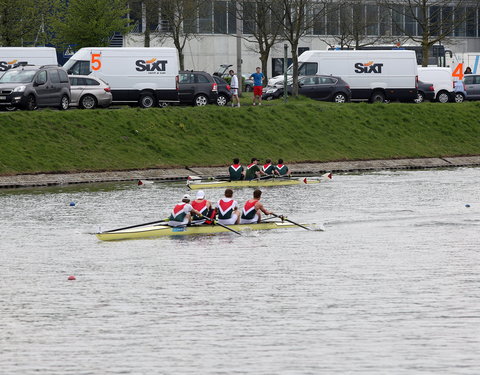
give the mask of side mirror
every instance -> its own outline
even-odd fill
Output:
[[[43,79],[40,79],[37,77],[34,83],[34,86],[40,86],[45,84],[47,82]]]

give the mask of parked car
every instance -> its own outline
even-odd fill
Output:
[[[313,76],[304,76],[299,78],[299,94],[306,96],[312,99],[324,101],[332,101],[342,103],[350,101],[351,97],[351,91],[349,85],[339,77],[315,75]],[[276,99],[283,96],[283,86],[277,83],[276,86],[268,86],[263,95],[262,98],[267,100]],[[292,84],[288,84],[288,92],[290,96],[292,93]]]
[[[224,79],[229,77],[229,70],[234,66],[231,64],[221,64],[213,74],[213,76],[217,76]],[[251,75],[244,74],[242,75],[243,79],[243,91],[246,92],[252,92],[253,90],[253,80],[249,78],[250,76]]]
[[[418,81],[417,95],[417,99],[414,100],[415,103],[421,103],[425,101],[425,100],[432,101],[435,99],[435,92],[434,85],[431,83],[426,83],[422,81]]]
[[[422,67],[418,66],[418,73],[419,81],[432,82],[435,92],[435,100],[441,103],[446,103],[452,100],[454,96],[454,86],[452,76],[452,72],[450,68],[436,67]]]
[[[63,110],[68,109],[71,95],[70,84],[66,71],[55,65],[34,66],[30,65],[26,65],[17,68],[13,68],[4,73],[0,79],[0,106],[9,107],[15,107],[29,110],[33,110],[39,107],[57,107]]]
[[[208,104],[217,102],[218,94],[218,89],[217,84],[211,75],[208,73],[200,71],[183,71],[179,73],[179,99],[181,104],[192,104],[196,106],[203,106]]]
[[[71,101],[70,106],[77,106],[83,109],[93,109],[98,106],[104,108],[110,106],[112,102],[112,96],[110,86],[102,80],[93,76],[86,76],[76,75],[74,76],[69,76],[71,87]]]
[[[465,97],[466,100],[480,100],[480,74],[467,74],[469,75],[465,75],[463,82],[464,89],[466,94]]]
[[[231,100],[232,96],[232,94],[230,90],[230,86],[224,79],[214,75],[213,77],[215,81],[217,84],[218,97],[217,98],[217,105],[221,106],[225,106]]]

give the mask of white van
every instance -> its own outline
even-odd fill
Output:
[[[451,70],[450,68],[434,67],[422,67],[418,66],[418,76],[420,81],[425,82],[432,83],[434,88],[435,94],[435,100],[442,103],[446,103],[450,101],[454,96],[454,84]]]
[[[36,65],[40,66],[45,65],[58,65],[57,55],[55,48],[47,47],[0,47],[0,74],[10,69],[15,68],[21,65]]]
[[[352,93],[352,100],[368,100],[372,102],[382,102],[386,100],[393,100],[412,101],[417,98],[417,90],[418,76],[416,55],[414,51],[402,50],[358,50],[318,51],[313,50],[302,53],[299,57],[299,75],[330,75],[339,76],[350,85]],[[269,79],[269,87],[283,81],[283,75]],[[286,74],[292,74],[292,66],[290,66]]]
[[[137,103],[144,108],[149,108],[163,103],[178,102],[178,78],[179,66],[177,50],[173,48],[100,48],[82,48],[71,57],[64,66],[69,75],[93,75],[107,82],[110,86],[114,103]]]

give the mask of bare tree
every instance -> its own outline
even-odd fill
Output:
[[[242,11],[237,14],[237,19],[243,22],[244,26],[243,34],[243,38],[254,45],[253,50],[259,52],[262,70],[267,79],[268,60],[273,46],[279,41],[283,27],[282,23],[276,22],[275,18],[272,13],[272,10],[278,2],[278,0],[239,0]]]
[[[327,10],[327,6],[332,4],[332,0],[277,0],[274,7],[272,9],[272,13],[275,18],[275,22],[281,23],[282,27],[282,37],[290,43],[293,69],[292,75],[293,81],[293,95],[298,97],[298,48],[301,38],[308,34],[314,25],[315,20],[325,15]]]
[[[382,4],[390,10],[392,14],[392,25],[394,29],[393,33],[403,35],[422,46],[422,65],[427,67],[429,59],[429,51],[432,46],[437,43],[445,40],[452,36],[456,28],[460,26],[466,19],[465,5],[470,1],[466,0],[404,0],[400,2],[397,0],[380,0]]]

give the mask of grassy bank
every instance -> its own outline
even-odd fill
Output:
[[[202,108],[182,107],[145,110],[134,108],[89,111],[71,110],[64,112],[49,110],[0,114],[0,174],[65,171],[128,169],[167,166],[221,165],[229,163],[236,155],[245,161],[252,156],[261,157],[282,158],[289,162],[300,161],[321,161],[415,157],[427,157],[480,154],[480,103],[446,104],[426,103],[421,105],[407,104],[372,105],[364,103],[341,105],[299,99],[286,104],[264,105],[260,107],[222,108],[211,106]]]

